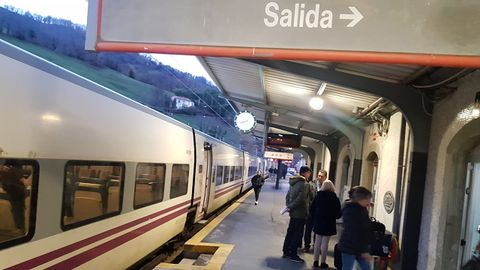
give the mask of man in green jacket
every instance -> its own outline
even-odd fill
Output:
[[[295,262],[303,263],[305,261],[297,255],[297,248],[301,245],[305,222],[308,216],[308,205],[305,182],[311,176],[311,169],[307,166],[302,166],[300,170],[300,175],[296,176],[290,178],[290,188],[286,197],[286,206],[290,215],[290,220],[283,247],[283,258],[288,258]]]

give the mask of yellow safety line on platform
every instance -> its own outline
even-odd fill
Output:
[[[214,252],[212,257],[208,264],[204,266],[200,266],[184,264],[160,263],[155,269],[159,270],[170,269],[181,269],[188,270],[186,269],[220,270],[235,246],[231,244],[213,243],[208,243],[200,242],[207,236],[229,215],[249,196],[253,193],[252,189],[243,196],[210,222],[201,230],[185,243],[184,250],[189,250],[197,252],[210,254]]]

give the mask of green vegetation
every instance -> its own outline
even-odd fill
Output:
[[[31,53],[49,61],[70,71],[95,82],[120,94],[142,103],[147,104],[155,98],[158,90],[153,86],[138,81],[108,68],[101,68],[90,65],[82,61],[56,53],[52,51],[39,46],[4,35],[0,34],[0,39],[4,40]]]

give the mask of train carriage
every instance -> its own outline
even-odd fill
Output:
[[[184,230],[188,223],[202,219],[233,199],[245,189],[246,177],[243,152],[140,104],[0,40],[0,64],[3,68],[1,74],[0,109],[4,117],[0,134],[0,166],[4,172],[19,171],[18,177],[25,189],[24,201],[15,200],[4,178],[0,183],[0,268],[14,269],[37,268],[67,269],[76,267],[85,269],[98,268],[124,269],[138,261]],[[24,212],[13,206],[25,204]]]

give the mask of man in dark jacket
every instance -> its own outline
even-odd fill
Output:
[[[258,171],[256,175],[252,178],[251,183],[252,181],[252,186],[254,190],[255,194],[255,205],[258,205],[259,194],[263,185],[265,181],[265,179],[262,175],[261,171]]]
[[[305,261],[297,255],[297,248],[301,245],[305,221],[308,216],[308,206],[305,183],[311,174],[311,169],[307,166],[302,166],[300,170],[300,175],[296,176],[290,178],[290,188],[286,197],[286,206],[290,215],[290,220],[283,247],[283,258],[290,258],[291,261],[303,263]]]

